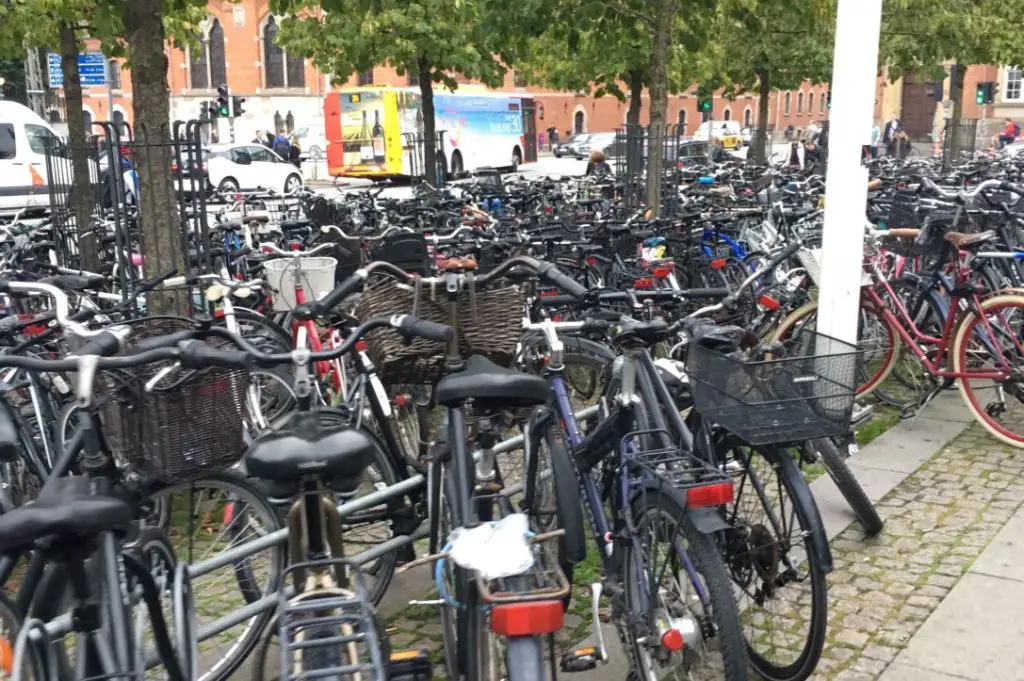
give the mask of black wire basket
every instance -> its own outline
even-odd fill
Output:
[[[235,464],[245,451],[243,432],[249,376],[246,371],[214,367],[197,371],[175,370],[160,382],[152,392],[145,392],[145,384],[171,362],[158,362],[127,370],[103,372],[97,375],[94,391],[101,408],[100,415],[107,443],[114,455],[122,458],[142,474],[165,483],[177,483],[200,478],[208,472]],[[146,319],[133,323],[133,332],[123,354],[130,353],[134,344],[142,340],[192,328],[189,320],[167,317]]]
[[[695,343],[688,349],[687,366],[694,406],[704,418],[724,428],[752,445],[784,444],[844,434],[849,431],[856,392],[858,367],[864,353],[858,347],[813,331],[808,330],[794,334],[785,342],[786,352],[784,358],[748,361],[734,354],[723,354]]]

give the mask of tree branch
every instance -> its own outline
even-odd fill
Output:
[[[615,0],[607,0],[605,4],[618,13],[626,15],[639,20],[653,27],[657,24],[655,18],[625,5]]]

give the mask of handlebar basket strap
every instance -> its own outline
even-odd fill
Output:
[[[96,378],[95,397],[102,405],[100,415],[107,443],[113,453],[146,477],[166,483],[176,483],[197,479],[214,470],[228,467],[238,462],[244,452],[243,426],[249,376],[242,370],[214,367],[198,371],[176,370],[163,379],[152,392],[145,392],[144,385],[169,363],[159,362],[131,369],[98,373]],[[131,353],[132,343],[190,328],[189,320],[165,317],[140,320],[123,354]],[[233,347],[224,341],[209,341]]]
[[[457,330],[460,355],[465,358],[473,354],[483,355],[497,364],[507,367],[511,365],[521,334],[521,322],[525,301],[521,288],[510,286],[491,287],[488,291],[461,290],[457,296],[458,310]],[[433,384],[443,375],[445,348],[444,344],[418,338],[407,344],[400,334],[391,329],[378,329],[367,334],[368,354],[376,366],[382,381],[388,384]],[[411,313],[418,318],[445,324],[449,324],[449,299],[440,288],[426,288],[418,277],[413,285],[402,284],[391,278],[382,278],[365,288],[356,306],[355,315],[361,322],[374,317]]]

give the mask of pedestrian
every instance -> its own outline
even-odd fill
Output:
[[[894,153],[898,160],[904,160],[910,152],[911,142],[905,130],[901,128],[897,130],[893,139]]]
[[[547,129],[549,144],[549,151],[553,151],[554,147],[558,144],[558,130],[552,126]]]
[[[275,134],[268,130],[265,133],[265,139],[262,144],[269,149],[273,149],[275,140]]]
[[[998,147],[1000,150],[1009,144],[1013,143],[1019,135],[1019,127],[1013,122],[1011,118],[1005,118],[1005,125],[998,137]]]
[[[882,136],[882,142],[885,146],[887,155],[891,156],[895,155],[895,147],[894,140],[897,133],[901,128],[900,121],[894,113],[886,124]]]
[[[283,133],[278,135],[273,139],[272,150],[285,161],[289,160],[291,156],[291,142]]]
[[[537,147],[540,151],[544,148],[545,140],[545,133],[542,132],[538,134]]]
[[[289,138],[290,145],[289,158],[290,162],[298,168],[301,168],[301,150],[298,138],[294,133]]]
[[[878,146],[881,139],[881,128],[876,121],[873,125],[871,133],[871,142],[869,151],[872,159],[876,159],[878,156]]]
[[[800,144],[796,141],[792,141],[790,147],[789,160],[788,164],[790,170],[794,171],[802,169],[803,164],[802,164],[800,152]]]
[[[731,160],[724,147],[724,144],[720,137],[714,136],[711,141],[710,157],[711,163],[724,163]]]
[[[584,175],[598,177],[607,176],[612,174],[612,170],[609,164],[607,163],[605,154],[601,151],[596,149],[591,152],[588,164]]]
[[[257,130],[252,141],[253,144],[266,145],[267,135],[266,131],[261,131]]]
[[[795,130],[793,124],[789,124],[785,129],[784,133],[784,137],[786,141],[791,141],[793,138]]]

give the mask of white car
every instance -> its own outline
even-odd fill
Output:
[[[298,129],[294,133],[298,140],[300,151],[300,155],[303,160],[308,159],[318,160],[326,157],[327,141],[323,125],[318,126],[306,126]]]
[[[748,127],[744,127],[741,131],[741,137],[743,145],[748,146],[752,144],[753,136],[754,132],[752,128]]]
[[[266,147],[256,144],[223,144],[209,146],[205,159],[205,169],[210,186],[217,192],[228,193],[244,190],[273,190],[280,193],[289,194],[302,187],[304,182],[301,170]]]

